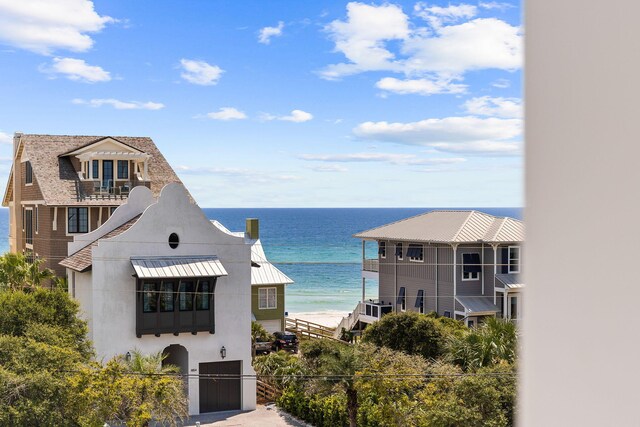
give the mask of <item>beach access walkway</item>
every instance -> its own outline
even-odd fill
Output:
[[[285,329],[290,332],[296,333],[300,339],[334,339],[336,328],[332,328],[316,323],[296,318],[287,318],[285,320]]]

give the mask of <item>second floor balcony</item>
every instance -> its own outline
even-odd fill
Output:
[[[75,182],[76,198],[77,201],[90,200],[117,200],[126,199],[133,187],[140,186],[145,186],[150,189],[150,181],[146,181],[134,179],[132,180],[109,180],[105,181],[95,180],[79,180]]]
[[[363,259],[362,262],[362,270],[364,271],[371,272],[375,272],[375,273],[379,272],[379,260],[377,259]]]

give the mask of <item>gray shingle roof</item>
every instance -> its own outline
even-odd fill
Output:
[[[88,200],[78,201],[76,197],[76,183],[78,175],[68,157],[58,157],[64,154],[106,138],[105,136],[40,135],[34,134],[22,134],[20,138],[20,143],[33,168],[33,173],[41,190],[45,204],[53,206],[78,205],[120,205],[126,200]],[[181,181],[151,139],[147,137],[112,136],[112,138],[134,148],[150,155],[148,166],[150,181],[150,188],[154,197],[158,197],[162,188],[168,183]]]
[[[462,210],[444,210],[429,212],[372,229],[355,234],[353,237],[369,240],[384,240],[417,241],[440,243],[475,243],[479,241],[500,243],[517,242],[524,242],[524,222],[515,219],[499,217],[476,211]]]
[[[126,231],[137,222],[141,215],[138,215],[130,220],[101,237],[92,242],[72,255],[62,260],[59,264],[63,266],[79,272],[85,272],[91,269],[92,263],[92,248],[98,245],[101,240],[111,238],[119,235]]]

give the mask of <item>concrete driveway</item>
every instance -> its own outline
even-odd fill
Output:
[[[228,411],[202,415],[192,417],[183,425],[188,426],[195,426],[199,420],[201,427],[210,426],[215,426],[220,427],[225,426],[229,427],[233,426],[260,427],[282,427],[286,426],[305,427],[311,426],[294,418],[288,414],[281,411],[274,405],[258,405],[255,411],[241,412],[243,411]]]

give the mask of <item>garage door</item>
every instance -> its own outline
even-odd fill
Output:
[[[200,374],[206,376],[201,376],[199,381],[200,409],[200,413],[241,409],[241,361],[229,361],[225,362],[220,362],[200,363],[199,368]],[[213,377],[207,377],[206,374],[213,374]]]
[[[260,320],[259,323],[270,333],[272,333],[283,330],[282,326],[282,322],[279,318],[275,320]]]

